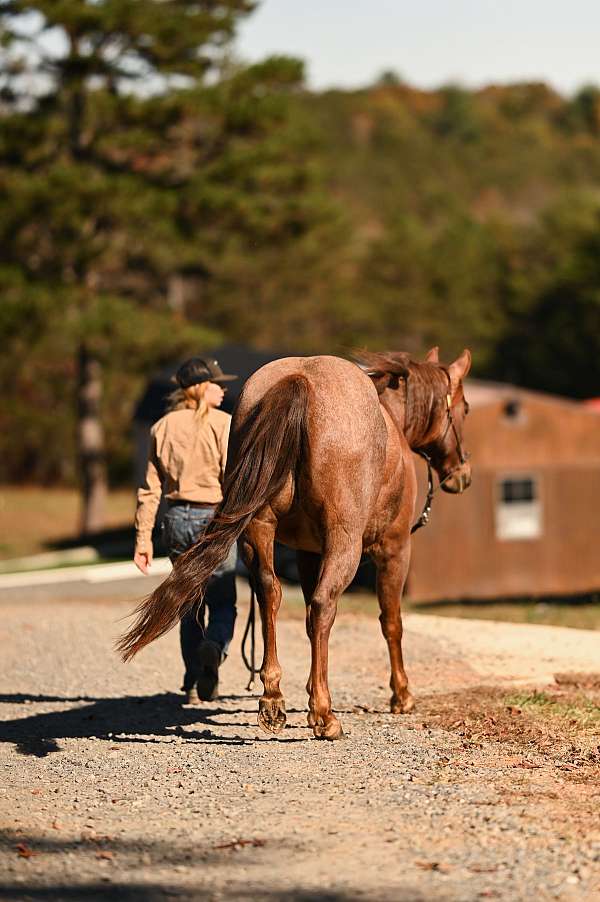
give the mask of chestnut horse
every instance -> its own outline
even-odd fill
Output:
[[[422,364],[403,353],[362,354],[359,364],[331,356],[279,359],[259,369],[246,383],[233,416],[222,502],[200,541],[178,559],[170,576],[137,608],[137,620],[118,645],[125,660],[172,627],[186,611],[201,600],[208,578],[237,539],[259,601],[264,643],[261,677],[265,691],[259,702],[259,724],[265,730],[278,733],[286,723],[285,704],[280,688],[281,669],[276,649],[276,621],[282,593],[273,565],[274,539],[295,549],[306,607],[306,629],[311,642],[312,660],[307,689],[309,696],[308,722],[318,738],[336,739],[343,735],[339,719],[333,714],[328,686],[328,641],[339,597],[354,577],[364,551],[375,561],[381,626],[388,645],[391,664],[391,711],[404,714],[414,708],[402,659],[401,598],[409,564],[411,527],[416,497],[416,478],[412,450],[428,455],[445,492],[460,493],[471,484],[470,466],[462,450],[462,423],[467,410],[462,384],[472,361],[467,349],[448,367],[439,364],[436,347]]]

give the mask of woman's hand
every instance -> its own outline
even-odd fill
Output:
[[[153,551],[151,548],[149,551],[143,552],[136,551],[134,555],[134,563],[143,574],[148,575],[150,566],[151,566],[153,558]]]

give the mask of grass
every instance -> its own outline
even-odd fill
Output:
[[[45,552],[51,543],[78,535],[79,494],[75,489],[5,486],[0,486],[0,561]],[[115,528],[131,525],[135,508],[135,497],[133,491],[121,490],[108,494],[106,528]]]
[[[566,719],[572,724],[577,723],[584,727],[594,727],[600,724],[600,706],[587,695],[579,693],[571,693],[567,696],[551,695],[546,692],[533,691],[529,693],[517,693],[506,697],[506,704],[520,710],[527,710],[549,716]]]
[[[572,599],[559,599],[547,600],[521,599],[513,601],[465,602],[408,603],[406,610],[439,616],[462,617],[476,619],[558,626],[595,630],[600,630],[600,602],[596,597],[590,600]]]
[[[412,729],[435,728],[456,733],[462,738],[464,748],[480,746],[484,743],[493,742],[509,746],[512,754],[518,752],[517,757],[505,759],[509,766],[525,768],[553,767],[561,772],[561,776],[575,781],[596,784],[600,773],[600,674],[557,674],[553,685],[543,692],[529,690],[509,693],[500,688],[485,686],[449,693],[436,693],[418,699],[417,713],[414,723],[406,725]],[[501,762],[503,754],[498,749],[498,757]]]

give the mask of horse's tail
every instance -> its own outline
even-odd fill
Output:
[[[148,644],[168,631],[193,605],[202,600],[209,577],[226,557],[230,548],[259,509],[277,495],[296,466],[301,454],[305,435],[310,387],[307,379],[301,375],[293,375],[284,378],[269,389],[242,425],[238,439],[235,463],[228,472],[223,489],[223,500],[199,541],[178,558],[170,575],[151,595],[144,599],[135,611],[137,618],[130,630],[118,641],[117,648],[126,662]]]

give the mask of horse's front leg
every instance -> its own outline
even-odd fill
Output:
[[[331,698],[328,686],[328,644],[330,632],[336,615],[338,598],[351,581],[357,569],[361,554],[360,542],[348,547],[345,533],[346,545],[333,543],[323,558],[322,569],[310,605],[311,671],[309,680],[310,688],[308,721],[316,737],[331,740],[342,738],[344,734],[339,719],[332,713]]]
[[[386,539],[373,555],[377,568],[377,593],[380,609],[380,620],[382,631],[388,645],[391,667],[390,687],[392,691],[390,706],[392,713],[409,713],[414,707],[414,700],[408,688],[408,680],[404,667],[402,651],[402,639],[403,631],[401,611],[401,600],[410,560],[410,537],[399,538],[395,535],[386,537]]]
[[[276,623],[282,595],[281,586],[274,570],[273,559],[273,546],[276,522],[274,516],[261,513],[261,519],[254,519],[246,529],[242,546],[242,553],[245,561],[250,570],[257,595],[261,618],[264,651],[260,675],[263,686],[263,695],[259,701],[258,724],[264,731],[275,733],[280,732],[285,726],[286,721],[285,702],[280,689],[281,669],[277,654],[276,633]]]

